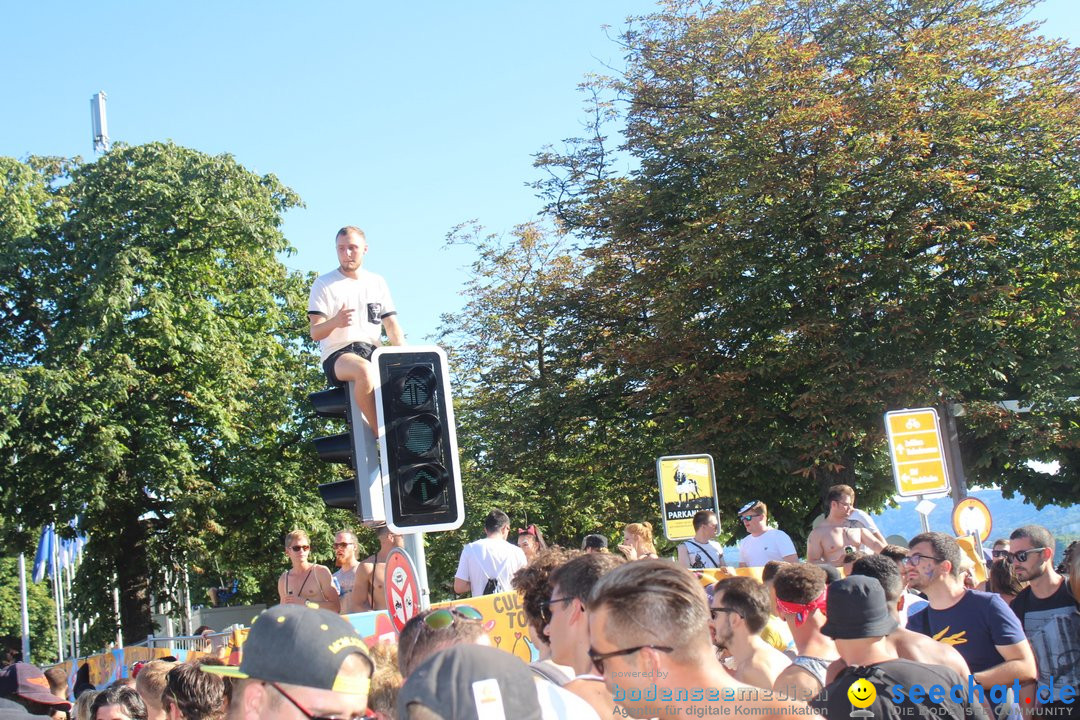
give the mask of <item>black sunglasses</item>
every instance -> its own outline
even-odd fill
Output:
[[[599,674],[604,675],[604,661],[609,658],[613,657],[629,655],[640,651],[644,649],[650,649],[666,653],[671,653],[675,649],[665,646],[647,645],[643,645],[605,653],[597,653],[594,649],[590,648],[588,654]]]
[[[1006,550],[992,550],[991,553],[992,558],[1007,558],[1010,552]]]
[[[917,565],[924,559],[929,559],[939,563],[945,559],[927,555],[923,555],[919,553],[912,553],[904,559],[905,564],[912,566]]]
[[[738,615],[742,617],[741,613],[735,609],[730,607],[724,606],[719,607],[710,608],[710,613],[713,619],[715,619],[718,613],[732,613]]]
[[[566,603],[576,599],[572,596],[565,596],[560,598],[553,598],[545,600],[540,603],[540,616],[545,625],[550,622],[552,618],[551,605],[557,603]]]
[[[1017,562],[1023,563],[1026,562],[1030,553],[1040,553],[1047,548],[1044,547],[1037,547],[1006,554],[1006,561],[1010,564]]]

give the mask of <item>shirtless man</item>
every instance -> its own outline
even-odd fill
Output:
[[[360,564],[356,556],[358,541],[356,535],[350,531],[342,530],[336,534],[333,547],[337,564],[339,568],[333,575],[340,591],[340,614],[347,614],[366,611],[371,609],[367,604],[366,590],[361,588],[359,592],[354,593],[356,574]]]
[[[828,512],[826,517],[817,528],[812,531],[808,539],[807,556],[807,563],[828,563],[838,567],[842,566],[846,552],[845,548],[857,549],[862,545],[877,553],[887,545],[883,537],[871,530],[848,520],[854,508],[855,493],[850,486],[840,484],[829,488],[825,502]]]
[[[402,548],[404,544],[404,537],[391,532],[386,525],[382,525],[377,528],[377,533],[380,544],[379,550],[373,555],[367,557],[359,565],[356,571],[355,578],[356,585],[353,593],[356,597],[358,603],[364,604],[366,610],[379,610],[386,609],[385,588],[385,579],[386,561],[389,554],[394,548]]]
[[[760,688],[772,690],[779,674],[791,664],[791,660],[783,653],[765,642],[760,635],[771,615],[772,601],[768,589],[761,583],[751,577],[729,577],[716,581],[710,610],[712,617],[710,624],[714,644],[730,652],[735,664],[734,677],[737,681]]]
[[[327,567],[311,563],[309,557],[311,546],[309,537],[304,530],[294,530],[285,537],[285,549],[293,567],[281,575],[278,582],[279,602],[285,604],[296,604],[315,603],[321,608],[339,612],[340,606],[338,594],[334,586],[332,575]]]

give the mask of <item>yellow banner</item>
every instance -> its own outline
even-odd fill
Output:
[[[521,596],[514,592],[509,592],[476,597],[458,601],[451,601],[433,604],[432,608],[466,605],[475,609],[483,615],[485,626],[495,647],[509,652],[528,662],[539,660],[539,652],[531,639]]]

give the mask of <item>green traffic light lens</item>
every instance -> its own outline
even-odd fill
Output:
[[[397,400],[406,407],[416,409],[427,408],[432,402],[437,385],[435,375],[431,368],[420,366],[411,368],[398,382]]]
[[[448,477],[445,468],[438,464],[431,463],[413,466],[406,471],[402,486],[409,503],[424,508],[440,507],[446,504],[445,493]]]
[[[440,444],[442,428],[438,418],[434,414],[427,413],[404,419],[396,429],[399,447],[417,459],[434,459],[440,450]]]

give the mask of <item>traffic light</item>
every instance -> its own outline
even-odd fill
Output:
[[[432,346],[379,347],[372,356],[372,362],[377,364],[380,380],[376,390],[376,408],[381,431],[380,441],[384,499],[388,526],[395,532],[409,533],[457,529],[464,521],[464,509],[446,355],[440,348]]]
[[[326,506],[354,511],[363,522],[380,522],[385,519],[374,436],[364,421],[355,401],[351,382],[344,386],[311,393],[308,397],[318,416],[345,420],[348,426],[344,433],[316,438],[313,442],[318,456],[326,462],[348,464],[354,475],[348,479],[319,485],[319,492]]]

